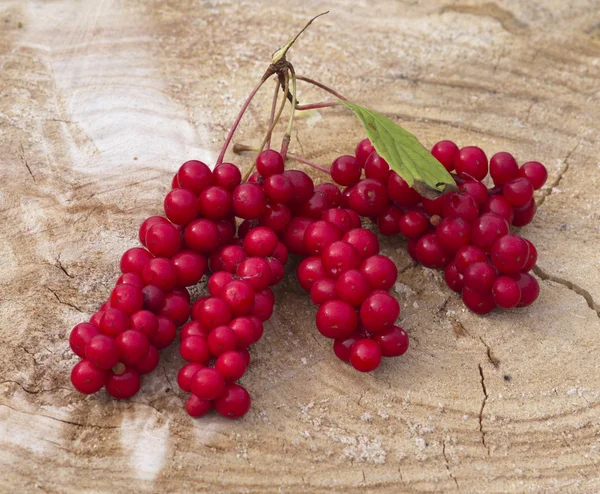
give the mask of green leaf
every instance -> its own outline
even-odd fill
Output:
[[[364,126],[367,136],[380,156],[387,161],[391,168],[399,174],[409,185],[417,190],[420,194],[433,199],[444,193],[457,190],[455,182],[451,175],[437,159],[418,141],[416,137],[383,115],[348,101],[340,101],[355,113]]]

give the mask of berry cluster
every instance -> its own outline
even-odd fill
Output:
[[[519,167],[513,156],[504,152],[495,154],[490,160],[489,169],[494,185],[490,190],[483,182],[488,173],[488,158],[480,148],[471,146],[460,149],[451,141],[440,141],[432,148],[432,153],[448,171],[456,171],[455,178],[460,190],[432,200],[422,196],[402,179],[374,149],[369,139],[359,142],[354,156],[341,156],[333,162],[330,172],[335,182],[346,187],[342,195],[342,203],[376,223],[380,233],[387,236],[401,234],[408,239],[408,251],[413,258],[428,268],[445,269],[445,279],[451,289],[460,293],[466,306],[475,313],[484,314],[498,306],[502,308],[525,307],[534,302],[540,292],[537,282],[529,273],[537,261],[537,252],[532,242],[510,233],[510,226],[521,227],[531,222],[537,209],[532,193],[544,185],[548,172],[540,162],[528,162]]]

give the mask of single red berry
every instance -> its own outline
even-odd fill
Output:
[[[197,201],[198,209],[201,215],[211,220],[218,220],[229,217],[233,212],[233,204],[232,193],[224,187],[218,186],[210,186],[202,191],[199,196]]]
[[[508,276],[499,276],[494,282],[492,289],[492,293],[494,301],[498,306],[505,309],[509,309],[517,306],[521,298],[521,290],[517,282],[512,278]]]
[[[427,230],[429,226],[429,220],[421,211],[409,211],[403,215],[399,220],[399,232],[407,238],[412,239],[417,239],[423,235]]]
[[[503,194],[507,202],[512,206],[516,208],[525,206],[532,198],[534,190],[533,186],[529,180],[525,178],[516,178],[504,184],[503,190]]]
[[[116,339],[116,344],[120,361],[129,366],[134,366],[143,360],[148,353],[150,346],[148,339],[143,333],[133,330],[127,330],[119,335]]]
[[[330,245],[334,242],[341,239],[342,233],[337,227],[330,223],[320,220],[322,221],[316,221],[307,228],[304,237],[304,243],[307,251],[312,255],[319,255]]]
[[[382,290],[377,290],[367,297],[360,307],[360,320],[366,329],[374,333],[380,333],[392,327],[399,316],[400,312],[400,307],[398,301],[388,293]]]
[[[158,365],[160,358],[158,350],[151,344],[145,357],[139,362],[135,366],[135,370],[141,375],[150,374]]]
[[[343,241],[336,241],[327,247],[323,252],[321,259],[325,273],[330,277],[337,279],[341,274],[350,269],[355,269],[359,267],[361,262],[361,257],[357,250],[351,245]]]
[[[240,263],[236,271],[236,276],[249,283],[252,288],[257,292],[263,290],[269,286],[271,282],[272,276],[269,265],[265,259],[260,257],[249,257]]]
[[[397,326],[392,326],[392,328],[381,333],[375,334],[373,338],[380,346],[382,355],[385,357],[397,357],[403,355],[408,350],[409,344],[409,337],[405,330]]]
[[[352,345],[361,338],[358,334],[354,334],[349,336],[335,339],[333,346],[334,353],[339,359],[343,361],[348,362],[350,358],[350,352]]]
[[[231,309],[227,303],[221,299],[216,297],[208,297],[197,300],[192,307],[192,318],[199,321],[202,326],[208,329],[211,329],[228,324],[231,321],[232,317]]]
[[[382,352],[378,343],[374,340],[365,338],[357,341],[351,346],[349,360],[351,365],[357,370],[361,372],[369,372],[374,370],[378,367],[382,357]]]
[[[470,180],[465,182],[459,186],[459,190],[464,194],[470,195],[478,206],[485,203],[487,200],[489,195],[487,187],[481,181]]]
[[[195,220],[186,226],[184,233],[184,240],[187,247],[197,252],[204,253],[211,252],[219,246],[219,239],[218,230],[216,224],[211,220],[202,218]]]
[[[517,227],[521,227],[526,225],[530,223],[535,215],[537,208],[537,206],[534,199],[532,197],[529,202],[523,206],[514,208],[514,216],[512,221],[512,225]]]
[[[442,269],[450,260],[448,253],[444,250],[435,233],[424,234],[417,242],[416,247],[416,256],[419,263],[428,268]]]
[[[152,254],[143,248],[136,247],[127,250],[123,255],[120,262],[121,273],[135,273],[140,275],[145,265],[153,258]]]
[[[207,338],[210,331],[209,329],[203,327],[198,321],[192,320],[187,323],[181,328],[180,335],[180,340],[182,341],[187,338],[191,336],[199,336],[205,338]]]
[[[436,215],[442,215],[443,207],[446,200],[447,195],[443,195],[435,199],[431,200],[424,197],[422,199],[422,203],[424,211],[431,216]]]
[[[132,285],[126,284],[118,285],[111,291],[110,302],[112,308],[119,309],[128,314],[132,314],[137,311],[142,309],[143,305],[143,297],[141,289]]]
[[[271,272],[271,281],[270,286],[275,286],[284,278],[285,274],[285,269],[283,264],[277,259],[273,257],[268,257],[265,259],[269,265]]]
[[[103,312],[99,325],[100,332],[105,335],[114,338],[122,332],[128,329],[129,325],[129,319],[127,314],[121,310],[112,308],[109,308]]]
[[[395,284],[398,274],[396,266],[388,257],[381,255],[374,255],[364,260],[360,267],[360,271],[366,278],[374,290],[388,290]]]
[[[92,338],[99,334],[98,328],[92,324],[84,322],[83,323],[77,324],[70,333],[69,342],[71,348],[74,353],[81,358],[85,358],[85,351],[86,345],[90,342]]]
[[[389,179],[390,173],[390,168],[388,163],[375,152],[374,152],[369,155],[364,166],[365,170],[365,177],[377,180],[387,185]]]
[[[316,190],[310,198],[297,208],[297,213],[298,215],[316,220],[320,218],[325,211],[332,207],[329,197],[326,193],[317,191]]]
[[[379,215],[385,210],[389,203],[389,198],[387,189],[385,185],[377,180],[369,179],[364,179],[357,183],[354,187],[349,197],[349,204],[352,210],[361,216],[371,217]]]
[[[509,233],[509,227],[508,223],[504,218],[492,213],[483,214],[473,222],[471,233],[471,240],[474,245],[488,252],[496,241]]]
[[[292,199],[294,191],[292,184],[288,178],[280,173],[275,175],[272,175],[267,178],[264,183],[263,188],[265,195],[271,200],[280,203],[286,203]]]
[[[177,381],[179,386],[182,391],[187,392],[191,392],[191,383],[192,379],[197,372],[205,367],[202,363],[193,362],[185,365],[179,370],[177,377]]]
[[[165,302],[162,308],[156,315],[166,317],[169,319],[177,326],[181,326],[188,320],[190,313],[190,305],[189,300],[183,295],[174,292],[170,292],[165,295]]]
[[[247,413],[251,405],[251,398],[247,391],[240,385],[232,383],[227,383],[222,394],[215,400],[214,405],[216,411],[222,416],[233,419],[241,417]]]
[[[86,359],[100,369],[104,370],[108,370],[115,366],[119,361],[119,353],[116,341],[112,338],[103,334],[98,334],[89,341],[85,348],[85,355]]]
[[[488,172],[488,159],[484,152],[480,148],[473,146],[468,146],[460,149],[454,160],[454,165],[458,175],[463,178],[471,178],[480,181],[484,179]]]
[[[178,286],[192,286],[198,283],[206,271],[208,264],[205,256],[202,255],[190,250],[185,250],[175,255],[171,260],[176,272],[176,282]]]
[[[360,217],[357,213],[357,212],[351,209],[346,209],[345,211],[347,212],[350,218],[351,223],[351,227],[352,229],[357,228],[361,228],[362,224]]]
[[[175,224],[184,225],[195,219],[198,214],[198,200],[195,194],[187,189],[178,188],[170,191],[166,196],[164,200],[164,206],[165,214],[170,221]]]
[[[493,195],[488,197],[487,201],[483,205],[481,209],[481,213],[493,213],[503,218],[510,224],[512,223],[513,219],[514,213],[513,209],[503,196],[499,195]]]
[[[458,271],[456,263],[453,261],[446,266],[444,270],[444,275],[445,281],[448,287],[455,292],[460,293],[464,285],[463,280],[463,275]]]
[[[125,273],[118,278],[116,285],[122,285],[126,284],[134,286],[142,290],[145,285],[141,275],[134,273]]]
[[[156,316],[151,312],[147,310],[141,310],[136,312],[130,316],[130,325],[131,329],[139,332],[143,334],[148,338],[150,338],[155,334],[158,329],[158,320]]]
[[[366,138],[359,142],[356,148],[355,152],[355,156],[360,166],[364,167],[369,156],[375,151],[373,146],[369,139]]]
[[[244,183],[235,188],[233,195],[233,206],[236,216],[245,219],[256,219],[260,217],[264,210],[266,205],[266,199],[261,187],[259,185],[248,183]]]
[[[490,175],[495,185],[502,185],[517,177],[519,170],[518,164],[515,159],[510,153],[504,152],[501,152],[494,154],[490,160]]]
[[[231,245],[223,248],[218,254],[221,264],[221,269],[230,273],[235,273],[242,262],[248,258],[248,255],[242,247],[235,245]],[[214,273],[214,270],[209,261],[209,266]]]
[[[128,399],[134,396],[140,389],[141,382],[140,380],[140,376],[137,370],[133,368],[127,368],[123,373],[117,374],[111,371],[106,382],[106,389],[109,394],[115,398],[120,399]]]
[[[155,224],[171,224],[166,218],[159,216],[153,216],[146,219],[141,225],[139,231],[139,239],[141,244],[145,246],[146,244],[146,235],[149,228]]]
[[[260,224],[264,227],[271,229],[273,232],[278,233],[284,232],[290,223],[292,217],[290,209],[286,205],[279,203],[267,203],[264,211],[259,220]],[[245,234],[241,236],[245,238]]]
[[[467,194],[452,193],[447,196],[443,206],[443,216],[446,218],[461,218],[471,223],[479,216],[479,208],[473,197]]]
[[[258,341],[262,335],[262,324],[258,325],[249,317],[239,317],[230,322],[230,327],[235,334],[236,335],[237,349],[245,348]]]
[[[236,228],[235,219],[232,215],[230,217],[219,220],[215,222],[217,229],[218,237],[220,245],[227,245],[232,242],[235,236]]]
[[[287,263],[288,259],[288,251],[286,247],[283,243],[279,242],[272,256],[274,258],[278,260],[284,265]]]
[[[270,257],[274,252],[278,243],[278,238],[274,231],[269,228],[263,227],[257,227],[250,231],[244,238],[244,249],[250,257]]]
[[[147,230],[146,237],[146,245],[149,251],[155,256],[169,258],[175,255],[181,249],[181,237],[179,232],[176,227],[169,223],[156,223]]]
[[[535,265],[538,257],[537,250],[532,242],[527,239],[523,240],[528,244],[529,250],[529,254],[525,265],[521,271],[527,272],[532,270]]]
[[[342,241],[354,247],[356,251],[362,260],[366,259],[379,253],[380,245],[377,236],[372,232],[363,228],[354,228],[344,234]]]
[[[225,381],[223,377],[216,369],[210,368],[205,368],[197,371],[191,381],[191,387],[192,393],[200,399],[209,400],[214,400],[222,394],[225,388]]]
[[[224,286],[219,297],[227,303],[231,309],[233,317],[235,317],[247,315],[251,313],[254,305],[255,297],[255,292],[251,285],[247,282],[242,280],[233,280]]]
[[[302,260],[298,266],[296,273],[300,285],[305,291],[309,292],[315,282],[326,277],[321,257],[314,256],[312,257],[308,257]]]
[[[358,182],[361,176],[362,168],[356,159],[352,156],[343,155],[335,159],[331,165],[330,172],[332,179],[337,183],[343,186],[348,186],[353,185]]]
[[[314,281],[310,289],[310,293],[311,301],[316,305],[320,305],[328,301],[336,298],[336,280],[328,278],[322,278]]]
[[[468,245],[459,249],[456,254],[454,258],[454,262],[459,273],[463,274],[469,265],[478,262],[487,262],[487,256],[484,251],[480,248],[473,245]]]
[[[529,180],[535,190],[539,190],[545,183],[547,179],[548,175],[546,167],[542,164],[534,161],[525,163],[520,167],[518,175]]]
[[[391,205],[381,214],[377,217],[377,225],[380,233],[385,236],[392,236],[396,235],[400,232],[399,225],[401,219],[404,215],[403,211],[397,206]]]
[[[200,161],[192,160],[184,163],[177,172],[177,177],[180,187],[191,191],[197,195],[208,186],[212,185],[214,180],[213,175],[209,167]]]
[[[176,326],[171,320],[167,318],[162,316],[158,316],[158,328],[155,334],[151,337],[150,342],[159,350],[163,349],[170,345],[174,340],[176,336],[177,330]]]
[[[327,183],[322,183],[316,186],[314,190],[320,192],[325,193],[329,198],[330,203],[332,208],[336,208],[339,206],[341,198],[341,191],[337,186],[332,183],[326,182]]]
[[[521,291],[521,297],[517,307],[526,307],[532,304],[538,298],[540,291],[539,285],[536,279],[531,274],[523,272],[513,276]]]
[[[209,360],[211,356],[207,339],[201,336],[189,336],[186,338],[181,340],[179,350],[182,358],[188,362],[206,364]]]
[[[414,206],[421,202],[421,198],[417,191],[409,186],[407,182],[394,171],[391,171],[387,185],[387,189],[390,199],[394,201],[401,206]]]
[[[269,149],[259,154],[256,160],[256,168],[260,175],[266,178],[276,174],[282,174],[284,171],[284,162],[283,158],[279,152]]]
[[[108,377],[108,372],[100,369],[92,363],[86,360],[82,360],[74,366],[71,372],[71,382],[77,391],[84,394],[92,394],[100,390],[105,384]]]
[[[443,140],[436,143],[432,148],[431,153],[449,172],[453,171],[455,166],[454,161],[456,155],[459,151],[458,146],[454,142],[447,140]]]
[[[345,272],[338,278],[335,289],[337,297],[342,300],[356,307],[360,306],[371,292],[372,288],[367,278],[359,271],[354,269]]]
[[[236,350],[238,343],[236,333],[228,326],[218,326],[211,331],[206,341],[211,354],[216,357],[227,351]]]
[[[158,287],[164,291],[168,291],[175,287],[177,280],[177,271],[172,261],[168,259],[158,257],[150,260],[143,269],[142,274],[142,278],[147,285],[153,285]]]
[[[492,247],[491,252],[491,260],[495,267],[503,274],[513,274],[522,270],[525,266],[528,260],[529,254],[529,246],[519,235],[509,234],[497,240]]]
[[[142,289],[142,293],[144,302],[143,307],[146,310],[156,313],[160,311],[164,305],[165,299],[165,295],[163,290],[158,287],[154,285],[147,285]]]
[[[283,174],[290,182],[292,184],[293,192],[292,199],[288,201],[291,206],[299,206],[313,195],[314,189],[314,184],[312,180],[305,172],[298,170],[286,170]]]
[[[243,376],[247,368],[246,357],[237,351],[228,351],[221,354],[217,359],[215,363],[215,367],[223,376],[226,381],[236,381]]]
[[[496,305],[491,293],[482,293],[471,289],[465,286],[462,290],[461,294],[463,302],[468,309],[475,313],[480,315],[488,313],[494,309]]]
[[[293,217],[284,233],[283,242],[290,252],[305,258],[309,254],[304,244],[304,237],[306,229],[315,221],[309,218],[299,217]]]
[[[268,288],[256,293],[254,305],[252,315],[256,316],[262,321],[267,321],[271,316],[273,312],[274,308],[274,296],[272,295],[272,291]]]
[[[317,328],[322,335],[328,338],[339,338],[353,334],[358,325],[358,318],[356,309],[346,302],[339,300],[331,300],[322,304],[317,311],[316,320]]]
[[[186,402],[185,407],[186,411],[190,416],[194,418],[198,418],[203,416],[209,413],[212,408],[212,402],[209,400],[204,400],[199,398],[192,394]]]
[[[336,227],[340,232],[344,233],[352,228],[351,220],[350,216],[348,212],[342,209],[338,208],[332,208],[327,210],[322,214],[320,219]]]
[[[470,264],[464,272],[463,279],[464,286],[481,293],[489,293],[493,285],[497,275],[496,270],[492,265],[487,262],[475,262],[477,263]]]
[[[215,167],[212,173],[213,174],[214,184],[224,188],[231,192],[240,184],[242,179],[240,170],[236,165],[229,163],[221,163]]]
[[[470,244],[471,240],[471,224],[461,218],[444,218],[436,228],[436,232],[435,233],[439,242],[443,249],[452,254],[456,252],[463,246]]]

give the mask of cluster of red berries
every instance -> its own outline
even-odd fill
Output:
[[[451,289],[460,293],[466,306],[476,313],[485,314],[498,306],[503,308],[524,307],[534,302],[539,294],[538,282],[529,273],[537,261],[537,252],[532,242],[510,233],[510,226],[521,227],[531,222],[537,209],[532,193],[544,185],[547,178],[546,168],[539,162],[528,162],[519,167],[513,156],[504,152],[496,153],[489,162],[489,170],[494,186],[489,189],[483,182],[488,174],[488,158],[479,147],[470,146],[459,149],[452,141],[440,141],[432,148],[432,153],[449,172],[456,171],[455,178],[460,190],[432,200],[423,197],[396,173],[377,153],[369,140],[359,142],[354,156],[341,156],[333,162],[330,172],[335,182],[346,187],[342,195],[342,204],[371,219],[377,226],[380,233],[387,236],[401,234],[408,239],[408,251],[413,258],[428,268],[445,269],[445,279]]]

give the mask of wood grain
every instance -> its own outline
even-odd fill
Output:
[[[293,265],[276,293],[278,304],[243,382],[254,398],[248,417],[233,422],[214,416],[194,421],[185,414],[175,379],[181,361],[175,348],[167,350],[158,370],[144,381],[142,392],[130,402],[114,402],[101,393],[84,399],[70,388],[69,372],[75,360],[67,345],[69,328],[91,315],[106,298],[117,275],[119,254],[136,243],[136,228],[146,216],[158,213],[172,174],[185,159],[213,160],[237,111],[274,50],[324,6],[317,2],[210,2],[186,0],[27,1],[6,0],[0,4],[0,225],[0,331],[5,345],[0,365],[0,491],[9,492],[385,492],[597,492],[600,488],[600,342],[599,166],[600,118],[600,4],[597,0],[516,2],[436,1],[329,2],[330,13],[302,36],[290,57],[298,72],[327,82],[349,97],[394,118],[429,145],[442,138],[481,146],[488,154],[507,149],[522,162],[537,158],[550,168],[548,184],[538,195],[539,215],[522,233],[538,246],[542,295],[534,307],[477,318],[447,289],[440,274],[412,264],[402,239],[382,239],[383,252],[396,261],[401,273],[395,293],[402,306],[401,323],[411,335],[412,347],[406,357],[385,362],[374,375],[360,375],[340,363],[314,328],[314,309],[295,281]],[[349,112],[339,108],[320,111],[298,121],[291,150],[326,165],[338,154],[350,153],[363,134]],[[265,90],[244,121],[237,141],[253,144],[263,136],[271,94]],[[320,92],[302,85],[302,103],[324,98]],[[247,167],[251,157],[228,157]]]

